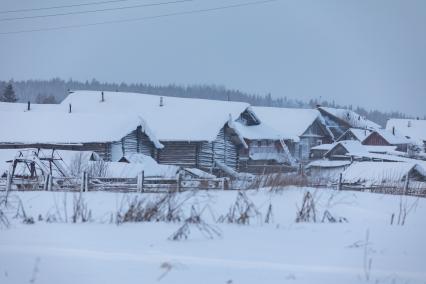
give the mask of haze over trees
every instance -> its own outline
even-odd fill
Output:
[[[0,101],[5,102],[12,102],[12,103],[17,101],[18,100],[15,94],[12,83],[8,83],[4,88],[4,89],[0,96]]]
[[[71,79],[67,81],[57,78],[49,80],[4,81],[0,81],[0,93],[3,101],[14,101],[25,102],[29,101],[37,103],[58,103],[64,99],[67,95],[69,90],[96,90],[113,91],[145,93],[168,96],[222,100],[226,100],[246,102],[256,106],[267,106],[297,108],[313,108],[318,105],[351,109],[373,121],[383,126],[389,118],[405,118],[410,115],[397,112],[384,112],[376,110],[368,110],[361,107],[345,106],[336,104],[335,102],[313,99],[306,101],[286,97],[275,98],[269,93],[264,95],[247,93],[237,90],[228,89],[222,86],[214,85],[195,85],[183,86],[172,84],[162,86],[143,83],[132,84],[120,83],[101,83],[95,79],[85,82],[75,81]]]

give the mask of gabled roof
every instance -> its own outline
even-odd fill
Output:
[[[60,104],[65,107],[72,103],[73,113],[78,114],[88,113],[103,114],[117,114],[135,116],[140,116],[151,130],[152,136],[161,141],[213,141],[217,136],[220,130],[228,121],[230,117],[235,120],[245,111],[249,109],[249,104],[245,103],[186,98],[169,97],[153,95],[134,93],[110,92],[104,92],[104,102],[101,101],[101,91],[74,91]],[[160,100],[162,100],[162,106],[160,106]]]
[[[426,178],[426,173],[425,168],[421,165],[415,163],[403,162],[355,162],[348,167],[342,174],[342,181],[345,183],[350,183],[367,182],[373,184],[380,184],[390,182],[395,182],[402,181],[407,174],[414,169],[421,175]]]
[[[376,133],[379,135],[390,144],[392,145],[405,144],[409,144],[410,142],[410,140],[403,136],[401,136],[397,134],[393,135],[390,131],[382,129],[376,129],[367,136],[364,140],[375,133]]]
[[[365,146],[360,143],[359,141],[353,140],[344,140],[334,144],[334,145],[325,155],[326,157],[330,153],[337,147],[341,146],[342,147],[351,155],[359,155],[368,154],[368,152]]]
[[[341,121],[354,128],[380,129],[382,127],[381,126],[369,120],[355,112],[351,110],[326,107],[319,107],[319,109],[325,112]]]
[[[345,132],[337,139],[338,141],[344,136],[349,133],[351,133],[357,140],[361,142],[365,140],[370,134],[372,131],[367,129],[351,128],[350,128]]]
[[[261,121],[274,129],[281,135],[282,139],[290,139],[295,141],[299,141],[299,137],[303,135],[308,128],[314,123],[314,121],[320,118],[320,112],[314,109],[279,108],[277,107],[252,107],[254,111]]]
[[[406,119],[389,119],[387,122],[386,129],[392,132],[393,128],[395,128],[396,133],[417,141],[426,141],[426,120]]]
[[[94,142],[114,142],[119,140],[143,124],[141,118],[135,115],[122,115],[114,114],[110,115],[102,114],[85,114],[54,112],[33,112],[0,112],[0,121],[9,122],[0,124],[0,143],[10,143],[31,144],[35,143],[50,144],[76,144]]]

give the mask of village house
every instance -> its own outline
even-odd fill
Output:
[[[381,129],[376,129],[369,134],[365,139],[361,141],[363,145],[380,146],[396,146],[397,151],[407,152],[408,148],[410,144],[410,140],[403,136],[397,135],[393,129],[393,133],[387,130]]]
[[[4,119],[13,119],[14,125],[1,125],[0,129],[3,134],[0,140],[0,149],[37,148],[88,151],[94,151],[107,161],[117,161],[123,157],[136,153],[140,153],[152,157],[158,164],[167,164],[190,168],[197,168],[212,172],[230,172],[250,169],[249,165],[259,163],[264,165],[269,164],[282,164],[289,161],[288,153],[276,142],[281,140],[278,133],[261,122],[247,103],[156,96],[143,94],[93,91],[77,91],[71,93],[61,104],[41,107],[37,105],[15,104],[12,111],[0,111],[0,116]]]
[[[320,114],[317,110],[309,109],[277,108],[275,107],[253,107],[253,110],[262,122],[276,130],[279,134],[293,157],[303,164],[309,160],[310,148],[317,145],[333,142],[332,135],[325,125]]]
[[[325,107],[318,106],[318,110],[321,114],[323,118],[325,123],[333,135],[334,140],[338,140],[347,130],[351,128],[371,130],[377,129],[381,129],[381,126],[369,120],[355,112],[351,110],[347,109],[339,109],[335,108]]]
[[[371,134],[372,130],[366,129],[352,128],[350,128],[344,132],[336,141],[353,140],[355,140],[361,142],[361,143]]]
[[[389,119],[386,126],[386,129],[391,132],[395,132],[409,139],[414,143],[426,154],[426,120],[414,119]]]

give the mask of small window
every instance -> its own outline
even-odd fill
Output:
[[[260,147],[262,146],[262,141],[259,140],[257,143],[259,148]]]
[[[317,140],[317,145],[319,145],[323,144],[322,141],[323,140]]]

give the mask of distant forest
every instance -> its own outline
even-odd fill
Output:
[[[297,108],[314,108],[318,105],[340,108],[349,108],[384,127],[388,118],[408,118],[408,115],[398,112],[385,112],[358,107],[338,105],[333,102],[312,100],[306,101],[284,97],[280,98],[272,98],[271,94],[251,94],[214,85],[197,85],[181,86],[172,84],[163,86],[152,85],[143,83],[133,84],[102,83],[94,79],[90,81],[83,82],[71,80],[66,81],[58,78],[48,80],[5,81],[0,81],[0,92],[2,93],[7,84],[11,83],[19,102],[25,102],[30,101],[36,103],[60,103],[67,95],[69,90],[94,90],[115,91],[144,93],[167,96],[191,98],[198,98],[246,102],[256,106],[267,106]]]

